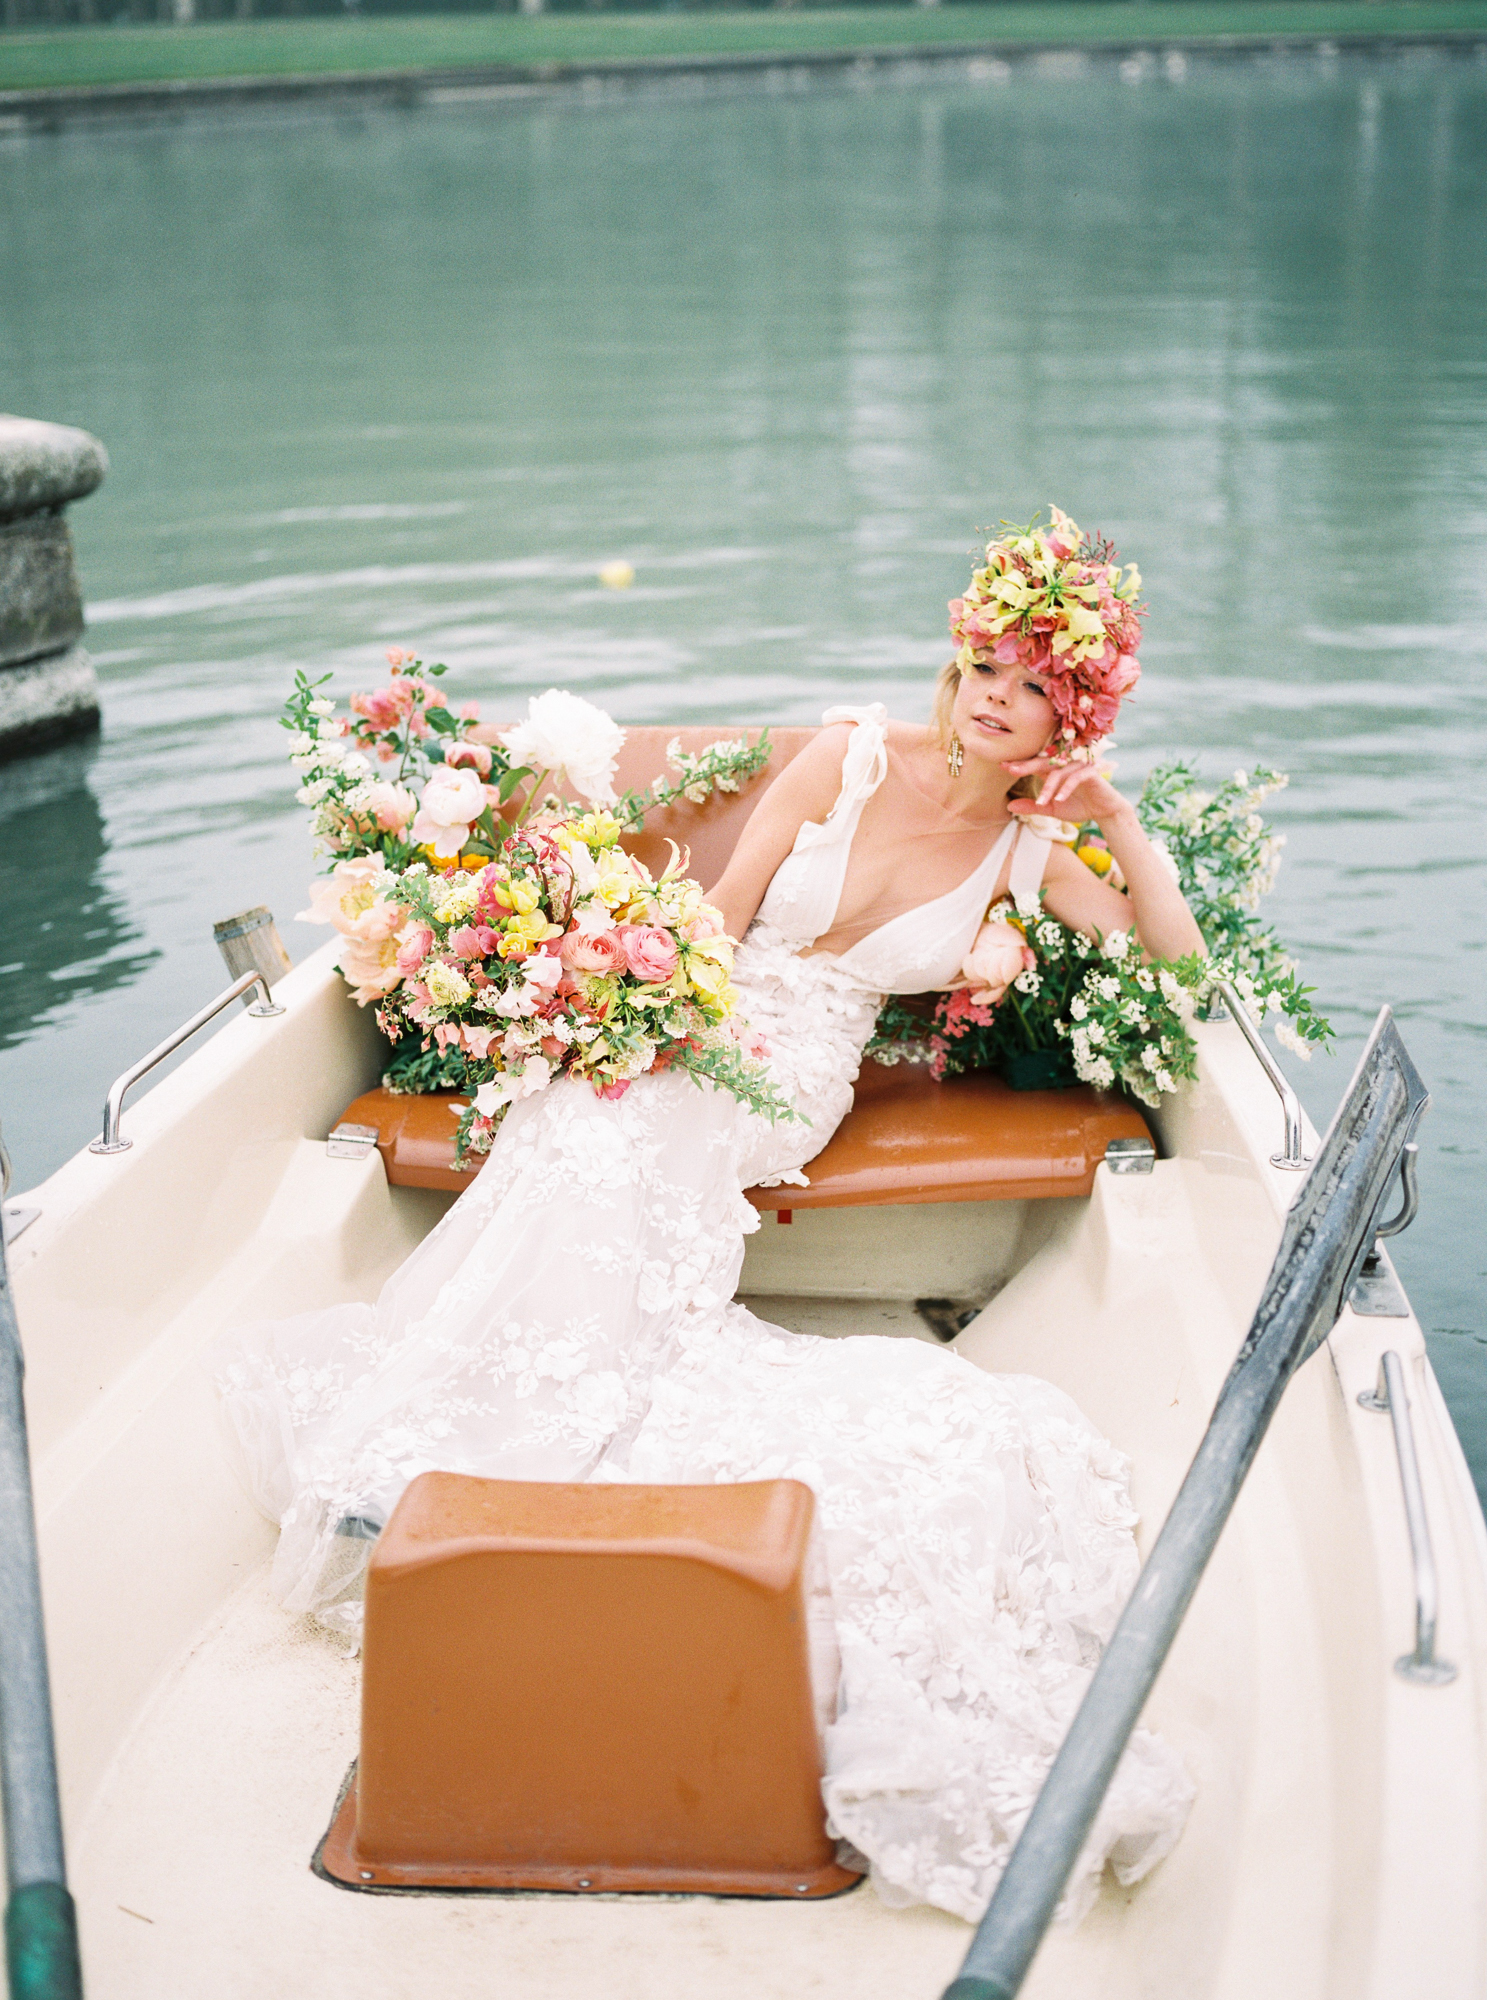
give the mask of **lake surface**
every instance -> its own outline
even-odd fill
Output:
[[[24,1188],[94,1135],[109,1079],[224,984],[211,920],[265,900],[297,957],[325,936],[290,920],[305,904],[309,849],[273,719],[295,667],[334,669],[339,694],[372,682],[392,642],[451,663],[451,689],[499,716],[551,683],[578,689],[626,720],[807,721],[846,695],[921,716],[977,529],[1057,501],[1142,563],[1150,602],[1145,681],[1120,730],[1122,783],[1176,752],[1217,776],[1261,760],[1293,774],[1274,811],[1290,842],[1270,911],[1340,1031],[1342,1052],[1294,1072],[1318,1121],[1329,1115],[1380,1003],[1392,1002],[1436,1100],[1422,1134],[1423,1214],[1395,1249],[1481,1484],[1487,1486],[1487,1327],[1482,1310],[1487,758],[1487,68],[1444,50],[1387,55],[1084,61],[895,89],[585,109],[576,104],[149,129],[0,142],[0,408],[86,425],[114,457],[104,489],[72,511],[106,713],[102,741],[0,769],[0,1108]],[[595,569],[618,555],[637,567],[632,591],[602,590]]]

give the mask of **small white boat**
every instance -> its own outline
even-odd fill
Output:
[[[431,1992],[692,2000],[934,2000],[956,1976],[972,1932],[935,1909],[888,1910],[866,1886],[831,1900],[346,1893],[309,1867],[357,1747],[359,1661],[341,1642],[283,1612],[266,1587],[274,1534],[239,1486],[201,1351],[224,1327],[373,1295],[453,1198],[437,1189],[390,1185],[378,1150],[326,1143],[349,1104],[376,1082],[383,1045],[333,969],[329,945],[275,985],[276,1017],[238,1016],[124,1112],[128,1152],[78,1155],[14,1206],[37,1211],[8,1252],[21,1329],[64,1811],[88,1989],[101,2000],[194,1995],[390,2000]],[[1396,1316],[1343,1315],[1289,1388],[1153,1693],[1147,1717],[1187,1761],[1199,1798],[1176,1852],[1137,1888],[1108,1886],[1082,1926],[1048,1934],[1024,1991],[1061,2000],[1475,2000],[1487,1985],[1487,1536],[1415,1318]],[[1301,1174],[1271,1163],[1282,1142],[1281,1104],[1238,1025],[1199,1025],[1200,1080],[1152,1117],[1159,1158],[1090,1166],[1091,1192],[967,1200],[924,1195],[769,1218],[751,1242],[742,1285],[771,1319],[803,1331],[936,1338],[914,1302],[933,1297],[978,1305],[956,1345],[975,1365],[1049,1377],[1131,1458],[1145,1551],[1169,1510],[1264,1287]],[[1433,1684],[1395,1670],[1416,1649],[1417,1580],[1390,1417],[1362,1405],[1387,1350],[1400,1357],[1438,1586],[1438,1654],[1456,1673]]]

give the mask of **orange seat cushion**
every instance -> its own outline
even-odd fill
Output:
[[[867,1063],[857,1080],[855,1108],[806,1171],[811,1185],[749,1190],[749,1198],[758,1209],[774,1210],[1087,1195],[1110,1140],[1149,1136],[1144,1118],[1126,1101],[1085,1088],[1019,1094],[987,1072],[937,1082],[920,1065]],[[378,1089],[360,1096],[344,1113],[344,1122],[375,1128],[390,1185],[461,1191],[482,1163],[475,1157],[461,1171],[454,1166],[455,1110],[469,1100],[452,1091],[412,1097]]]

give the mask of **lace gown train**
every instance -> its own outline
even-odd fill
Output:
[[[798,953],[831,924],[860,808],[886,770],[881,709],[827,713],[854,722],[839,802],[825,826],[806,826],[737,954],[735,977],[748,1018],[768,1038],[772,1074],[810,1123],[771,1125],[677,1072],[643,1077],[615,1102],[563,1080],[508,1112],[484,1170],[371,1306],[347,1306],[236,1332],[220,1347],[217,1370],[261,1506],[282,1523],[274,1583],[288,1606],[348,1624],[357,1614],[349,1578],[367,1548],[336,1529],[349,1516],[383,1520],[409,1479],[432,1467],[491,1477],[702,1482],[794,1476],[816,1492],[821,1571],[813,1653],[825,1713],[826,1803],[834,1831],[869,1860],[877,1892],[892,1904],[926,1901],[973,1920],[982,1912],[1137,1572],[1125,1463],[1060,1390],[1029,1376],[990,1376],[951,1352],[901,1338],[796,1336],[731,1303],[755,1214],[741,1190],[764,1180],[796,1180],[850,1107],[853,1081],[883,993],[947,984],[976,929],[1013,837],[1005,836],[958,889],[835,955]],[[1179,1760],[1156,1736],[1139,1731],[1121,1764],[1066,1901],[1070,1916],[1088,1907],[1107,1859],[1123,1882],[1138,1879],[1173,1847],[1193,1794]],[[1041,845],[1022,833],[1013,879],[1041,876]]]

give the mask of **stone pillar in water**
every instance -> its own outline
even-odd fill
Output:
[[[63,509],[98,486],[107,471],[108,457],[100,442],[80,429],[0,413],[0,761],[44,748],[64,739],[96,730],[100,721],[97,682],[92,663],[82,646],[83,612],[72,542]]]

